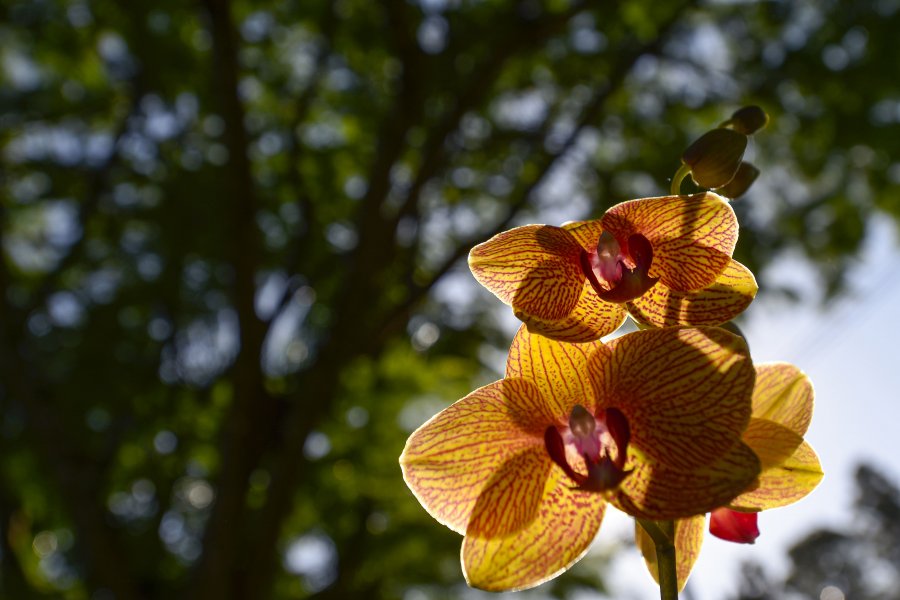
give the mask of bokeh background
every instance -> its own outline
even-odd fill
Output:
[[[464,263],[470,246],[511,225],[592,218],[620,200],[665,193],[685,146],[744,104],[761,104],[773,120],[752,142],[749,155],[763,175],[734,206],[743,227],[736,257],[757,273],[761,296],[740,321],[757,361],[789,360],[809,372],[817,388],[817,412],[808,438],[821,455],[827,479],[807,500],[762,516],[763,535],[753,548],[708,539],[685,599],[811,598],[824,600],[900,598],[900,438],[898,434],[900,255],[895,227],[900,214],[900,6],[898,0],[817,1],[341,0],[227,1],[1,0],[0,22],[0,597],[104,600],[306,598],[444,599],[488,597],[465,587],[458,562],[460,537],[431,520],[404,486],[396,460],[410,431],[473,388],[498,378],[516,324],[506,308],[474,283]],[[654,589],[631,543],[628,520],[616,515],[605,524],[593,551],[566,575],[515,598],[654,598]]]

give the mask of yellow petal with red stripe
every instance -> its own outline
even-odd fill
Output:
[[[523,325],[517,332],[511,344],[507,358],[506,377],[527,379],[536,385],[543,400],[542,405],[534,410],[539,414],[535,417],[547,425],[551,423],[566,426],[569,415],[575,404],[580,404],[592,411],[594,407],[594,393],[587,370],[591,355],[596,352],[609,353],[609,349],[600,342],[576,344],[555,341],[530,333]]]
[[[824,475],[815,451],[795,432],[780,424],[765,420],[753,418],[743,437],[744,442],[751,447],[761,460],[762,469],[755,487],[731,501],[730,506],[739,510],[763,510],[791,504],[808,495],[819,483]]]
[[[750,417],[752,391],[755,374],[746,344],[742,339],[719,328],[670,328],[640,331],[610,341],[611,353],[596,353],[592,372],[599,407],[616,407],[627,417],[631,432],[631,445],[641,450],[654,461],[674,470],[687,471],[697,466],[712,463],[739,441]]]
[[[753,451],[742,442],[738,442],[730,449],[716,458],[709,464],[683,470],[670,467],[655,461],[637,449],[631,449],[626,469],[633,468],[632,472],[625,478],[611,500],[617,508],[635,517],[656,520],[680,519],[708,512],[728,503],[751,485],[761,470],[759,460]]]
[[[599,239],[603,232],[602,221],[598,219],[597,220],[575,221],[563,224],[562,228],[569,232],[585,251],[592,252],[596,250]]]
[[[543,400],[537,387],[529,381],[520,379],[505,379],[480,388],[433,417],[411,435],[400,458],[404,478],[408,486],[425,509],[437,520],[457,532],[464,533],[478,499],[498,472],[531,468],[532,463],[522,464],[522,455],[536,449],[544,456],[544,477],[552,464],[544,447],[543,434],[548,424]]]
[[[757,364],[757,375],[753,398],[753,416],[782,424],[801,436],[805,434],[812,417],[814,398],[813,386],[807,376],[794,365],[786,363]]]
[[[469,255],[469,267],[476,279],[505,303],[512,306],[515,312],[550,320],[562,319],[572,311],[579,299],[585,278],[580,262],[581,245],[565,230],[558,227],[539,225],[528,225],[504,232],[473,248]]]
[[[571,490],[571,481],[556,466],[538,491],[540,509],[533,520],[524,527],[503,537],[483,536],[474,525],[482,518],[482,512],[486,513],[484,518],[491,519],[497,510],[507,510],[509,505],[495,506],[480,502],[473,515],[473,524],[466,533],[462,549],[462,559],[464,574],[469,585],[489,591],[508,591],[533,587],[557,575],[582,557],[596,535],[601,523],[606,503],[601,494]]]
[[[727,267],[718,276],[713,284],[699,290],[691,291],[677,291],[660,283],[651,288],[641,296],[627,303],[628,311],[640,324],[662,327],[681,325],[706,326],[719,325],[731,320],[746,309],[755,297],[758,287],[752,272],[737,261],[731,260]]]
[[[568,315],[560,319],[544,319],[519,311],[515,313],[531,332],[559,341],[579,343],[594,341],[617,330],[624,321],[627,313],[623,305],[609,302],[600,299],[589,282],[585,280],[582,291],[577,303]]]
[[[654,254],[649,276],[658,277],[663,284],[675,290],[685,291],[701,289],[713,283],[730,262],[738,234],[738,224],[733,210],[726,200],[714,193],[707,192],[688,196],[672,196],[638,199],[612,206],[602,218],[602,225],[620,240],[627,240],[630,235],[638,233],[646,237],[652,246]]]
[[[676,550],[676,572],[679,591],[683,590],[700,552],[702,544],[706,522],[705,514],[685,519],[674,520],[674,543]],[[635,522],[635,541],[644,558],[648,570],[655,581],[659,582],[657,554],[653,540],[639,524]]]
[[[519,310],[514,314],[528,327],[530,332],[564,342],[582,343],[596,340],[615,331],[625,319],[626,311],[621,304],[607,302],[599,298],[589,282],[586,278],[582,285],[581,293],[574,307],[566,316],[556,319],[547,319]],[[563,225],[562,229],[568,231],[576,242],[586,251],[595,251],[602,229],[599,220],[573,222]]]

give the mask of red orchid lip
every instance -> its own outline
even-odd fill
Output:
[[[544,433],[545,446],[550,457],[576,485],[576,489],[587,491],[602,492],[614,489],[632,472],[624,470],[630,433],[627,419],[621,411],[615,408],[607,408],[596,417],[580,405],[576,405],[571,412],[567,434],[583,459],[587,471],[586,475],[578,472],[570,465],[566,457],[566,442],[556,426],[549,426]],[[602,439],[600,431],[609,435],[606,440]],[[615,450],[614,459],[610,455],[611,450]]]
[[[645,236],[633,233],[628,239],[627,244],[617,252],[617,256],[601,259],[597,258],[597,251],[592,253],[582,250],[579,258],[582,270],[596,293],[602,299],[609,302],[622,303],[638,298],[655,285],[659,278],[649,277],[649,271],[653,258],[652,246]],[[601,284],[593,262],[603,261],[616,261],[616,265],[603,264],[599,266],[601,272],[609,273],[614,272],[618,273],[618,280],[606,282],[612,285],[608,289]],[[606,243],[619,247],[614,239]],[[628,267],[627,260],[634,264],[634,268]]]

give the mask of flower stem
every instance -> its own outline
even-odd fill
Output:
[[[676,172],[673,177],[670,189],[670,194],[679,196],[682,182],[691,171],[691,167],[688,165],[683,163]]]
[[[674,543],[674,521],[654,521],[642,519],[638,519],[639,524],[644,529],[654,542],[656,555],[661,600],[678,600],[678,587],[676,567],[676,549]]]

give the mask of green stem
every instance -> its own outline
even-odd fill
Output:
[[[678,587],[676,565],[676,551],[674,543],[674,521],[652,521],[638,518],[638,522],[654,542],[656,555],[661,600],[678,600]]]
[[[691,171],[691,167],[683,162],[673,177],[669,192],[673,195],[679,195],[680,193],[682,182]]]

